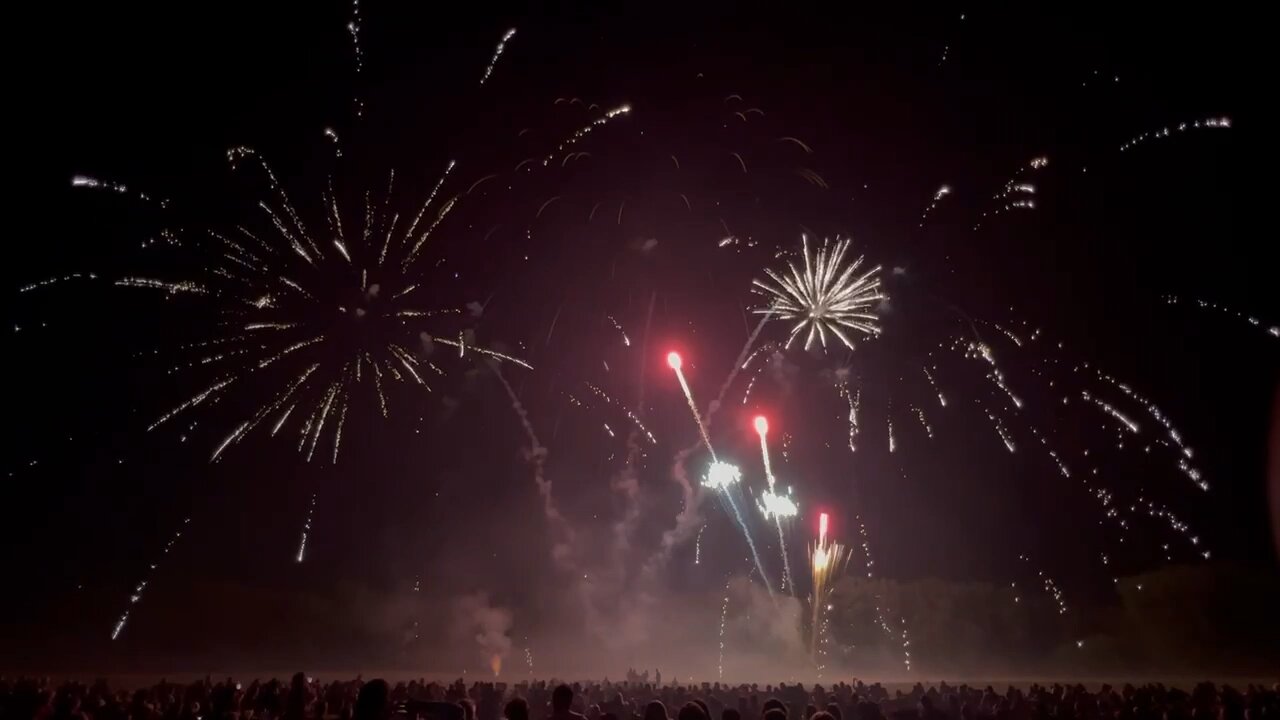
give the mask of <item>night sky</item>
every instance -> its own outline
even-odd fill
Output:
[[[514,636],[566,626],[575,575],[616,563],[600,545],[627,510],[616,489],[631,426],[621,407],[636,407],[659,441],[638,459],[639,511],[622,565],[624,596],[681,508],[671,461],[699,436],[664,354],[677,348],[700,406],[712,401],[756,323],[750,283],[801,239],[844,236],[881,271],[890,300],[879,308],[884,334],[855,350],[780,352],[741,403],[751,372],[737,377],[711,429],[717,452],[741,464],[753,488],[763,482],[751,416],[769,414],[778,475],[801,499],[791,543],[803,546],[822,508],[846,541],[864,520],[881,577],[1007,583],[1048,567],[1075,602],[1106,606],[1116,577],[1203,560],[1182,534],[1138,512],[1123,545],[1080,478],[1111,490],[1124,507],[1140,496],[1168,506],[1212,552],[1212,561],[1276,577],[1266,472],[1280,365],[1273,243],[1253,212],[1262,120],[1245,105],[1254,60],[1241,18],[1216,8],[1047,12],[1030,8],[854,9],[639,6],[628,10],[531,13],[480,5],[362,6],[357,74],[346,3],[271,7],[235,2],[197,7],[161,4],[24,8],[10,59],[9,234],[5,281],[6,495],[0,557],[10,579],[0,602],[1,668],[183,667],[261,661],[273,636],[301,639],[324,628],[296,628],[271,614],[302,598],[353,615],[419,585],[434,604],[478,591],[515,613]],[[211,465],[212,449],[281,386],[261,379],[150,433],[145,428],[215,376],[167,369],[197,356],[176,347],[222,333],[221,301],[111,286],[121,276],[180,278],[201,272],[209,256],[148,241],[168,226],[192,237],[245,224],[270,233],[256,202],[273,199],[259,172],[229,169],[225,151],[243,144],[266,156],[309,226],[322,229],[329,176],[348,227],[359,228],[366,189],[381,199],[394,167],[393,209],[412,214],[453,159],[442,199],[466,192],[429,240],[419,271],[424,308],[485,306],[442,321],[441,337],[469,329],[478,343],[528,360],[536,370],[503,367],[544,446],[555,500],[578,534],[574,571],[555,561],[518,414],[485,363],[440,347],[432,394],[409,384],[388,385],[388,420],[366,384],[353,394],[337,464],[296,453],[300,418],[279,438],[255,431]],[[692,538],[677,542],[657,581],[665,596],[698,608],[745,565],[742,534],[710,497],[698,565]],[[1153,417],[1092,374],[1099,367],[1158,404],[1182,434],[1212,490],[1203,494],[1182,474]],[[946,349],[955,341],[988,343],[1026,408],[1016,412],[987,378],[988,365]],[[543,156],[604,111],[627,102],[632,110],[601,127],[530,174],[511,171],[523,159]],[[991,213],[1007,180],[1041,155],[1050,163],[1019,178],[1035,185],[1034,208]],[[111,191],[71,188],[76,174],[111,180],[171,201],[167,211]],[[857,453],[848,450],[847,405],[832,383],[845,370],[861,394]],[[1079,395],[1087,388],[1141,424],[1137,438]],[[1062,479],[1028,428],[1050,435],[1075,474]],[[144,574],[150,581],[120,640],[109,634]],[[206,638],[235,625],[259,640],[227,649]],[[1018,449],[1008,454],[981,408],[997,408]],[[478,82],[506,28],[519,28],[486,84]],[[75,271],[99,275],[19,294],[24,285]],[[313,494],[316,502],[304,563],[294,562]],[[188,517],[187,531],[154,572],[145,571]],[[1178,123],[1223,117],[1233,126],[1175,131]],[[942,409],[920,367],[929,365],[950,402]],[[687,470],[697,481],[707,457],[695,451]],[[771,323],[760,340],[784,340],[786,327]],[[942,184],[953,189],[918,225]],[[346,280],[317,280],[341,298]],[[925,435],[914,408],[926,412],[934,438]],[[1172,128],[1121,153],[1130,139]]]

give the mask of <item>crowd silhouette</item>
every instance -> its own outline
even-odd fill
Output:
[[[0,679],[0,720],[391,720],[767,720],[1280,720],[1280,682],[1270,687],[1250,684],[1242,690],[1204,681],[1188,691],[1158,683],[1088,688],[1078,684],[1031,685],[1004,689],[963,685],[915,686],[905,692],[859,681],[827,685],[680,683],[629,671],[625,682],[556,683],[527,681],[514,684],[458,681],[448,684],[418,680],[392,685],[381,679],[320,682],[298,672],[288,684],[275,679],[242,684],[231,679],[176,683],[166,681],[133,690],[113,688],[105,681],[56,683],[47,678]]]

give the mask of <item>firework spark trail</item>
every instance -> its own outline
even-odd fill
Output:
[[[912,407],[919,421],[926,433],[928,438],[931,440],[934,438],[932,429],[927,420],[923,410],[913,405]]]
[[[876,617],[876,622],[891,640],[899,643],[902,651],[904,665],[907,672],[911,672],[910,647],[905,617],[898,617],[902,628],[900,633],[895,633],[885,618],[885,613],[892,613],[891,609],[886,607],[882,609],[878,603],[874,609]],[[877,604],[880,596],[876,594]]]
[[[340,387],[340,381],[331,384],[324,397],[322,405],[318,406],[319,414],[316,421],[310,447],[307,453],[306,461],[311,462],[325,424],[332,407]]]
[[[794,583],[791,577],[791,572],[789,564],[788,553],[781,517],[775,515],[774,520],[778,535],[780,546],[780,551],[783,561],[783,568],[782,589],[789,592],[794,596],[795,592]]]
[[[232,443],[238,441],[246,432],[249,428],[249,421],[245,421],[240,425],[217,446],[210,458],[210,462],[216,462],[223,451]]]
[[[1219,128],[1226,129],[1232,127],[1232,120],[1228,117],[1223,117],[1179,123],[1173,130],[1180,133],[1189,130],[1205,128]],[[1144,133],[1131,139],[1118,148],[1122,152],[1129,150],[1144,142],[1169,137],[1171,133],[1170,127],[1166,126],[1160,130]]]
[[[468,350],[485,355],[495,360],[501,361],[510,362],[526,369],[532,370],[533,366],[521,359],[499,352],[473,344],[468,345],[461,341],[456,341],[445,338],[437,337],[431,337],[433,342],[460,349],[460,356]]]
[[[1262,328],[1264,324],[1258,317],[1241,312],[1217,303],[1200,299],[1196,299],[1193,304],[1200,309],[1216,311],[1236,318],[1245,321],[1253,327]],[[1268,325],[1265,330],[1268,336],[1275,338],[1280,338],[1280,325]],[[1165,302],[1170,305],[1176,305],[1181,302],[1180,298],[1174,295],[1165,296]]]
[[[293,410],[296,406],[296,404],[291,404],[280,416],[276,423],[274,425],[271,434],[273,438],[284,425],[287,421]]]
[[[1119,542],[1123,543],[1129,528],[1128,521],[1121,515],[1123,508],[1115,503],[1114,494],[1108,489],[1094,484],[1089,478],[1097,475],[1096,468],[1093,472],[1078,474],[1078,478],[1085,491],[1097,502],[1104,521],[1108,520],[1116,525],[1120,538]],[[1055,464],[1060,475],[1066,480],[1074,477],[1067,465],[1050,445],[1047,439],[1034,424],[1028,423],[1028,428],[1046,450],[1047,454]],[[1104,553],[1103,565],[1109,563]]]
[[[730,598],[729,590],[732,578],[726,582],[725,591],[725,596],[723,602],[720,622],[719,635],[718,678],[723,681],[724,671],[724,662],[725,638],[727,614]]]
[[[844,381],[839,387],[839,394],[847,400],[849,411],[847,420],[848,424],[848,445],[851,452],[856,452],[857,448],[856,443],[856,439],[859,431],[858,418],[858,411],[860,403],[860,388],[856,391],[852,392],[849,390],[848,383]]]
[[[18,289],[18,293],[26,293],[55,284],[80,279],[85,279],[96,280],[98,276],[94,273],[82,273],[76,272],[57,277],[50,278],[25,285]]]
[[[795,322],[785,344],[788,349],[802,332],[808,330],[804,347],[809,350],[817,338],[826,349],[828,331],[837,336],[849,350],[855,346],[843,329],[855,330],[868,336],[879,335],[878,317],[872,312],[872,304],[886,297],[880,292],[880,281],[876,276],[881,269],[878,265],[855,278],[854,274],[862,265],[865,257],[860,257],[845,265],[844,258],[851,244],[851,240],[838,238],[833,247],[825,241],[814,258],[809,251],[807,235],[802,235],[803,273],[788,261],[789,275],[766,269],[765,273],[776,285],[756,279],[752,283],[752,291],[770,299],[769,307],[753,309],[755,313]]]
[[[827,513],[820,513],[819,537],[810,548],[810,559],[813,593],[811,600],[811,627],[810,652],[816,664],[819,642],[819,635],[822,624],[822,616],[830,595],[830,585],[839,577],[848,561],[848,553],[843,545],[829,542],[827,537],[829,519]]]
[[[279,352],[259,360],[256,364],[256,369],[263,369],[286,356],[299,350],[324,340],[324,336],[317,336],[312,338],[294,343],[286,347]]]
[[[1036,193],[1036,187],[1023,179],[1024,175],[1046,167],[1049,159],[1045,156],[1040,156],[1032,159],[1029,163],[1018,170],[1004,185],[1000,191],[993,195],[992,200],[1001,204],[990,211],[981,213],[982,218],[993,217],[998,215],[1002,212],[1014,209],[1035,209],[1035,201],[1029,198]],[[976,232],[983,224],[980,218],[974,225],[972,229]]]
[[[126,277],[115,281],[116,286],[156,289],[163,290],[172,295],[179,293],[185,293],[201,295],[209,295],[209,290],[202,285],[189,281],[183,281],[171,282],[148,278]]]
[[[1139,427],[1136,423],[1107,402],[1101,399],[1091,395],[1086,391],[1081,391],[1080,395],[1084,399],[1091,402],[1121,423],[1131,434],[1139,434]]]
[[[146,430],[151,431],[183,411],[199,405],[225,388],[234,381],[236,377],[227,377],[219,380],[212,385],[181,404],[159,418],[150,425]]]
[[[156,200],[146,193],[138,191],[131,192],[127,186],[123,184],[83,175],[75,175],[71,181],[71,187],[111,191],[123,195],[131,195],[145,202],[156,202],[160,208],[168,208],[169,200],[163,198]]]
[[[622,105],[608,111],[601,117],[594,120],[590,123],[574,132],[570,137],[564,140],[552,151],[543,158],[542,165],[547,166],[552,159],[556,157],[588,135],[595,129],[606,124],[615,117],[630,113],[631,109],[630,105]]]
[[[335,130],[329,126],[323,129],[323,135],[330,140],[333,145],[336,158],[342,158],[342,153],[341,146],[339,138]]]
[[[1163,505],[1147,499],[1140,493],[1135,504],[1130,505],[1130,511],[1136,512],[1140,503],[1150,517],[1163,520],[1168,524],[1169,528],[1183,536],[1185,540],[1197,550],[1203,559],[1208,560],[1211,556],[1210,550],[1199,550],[1201,540],[1197,535],[1193,534],[1189,526]],[[1166,553],[1166,560],[1171,562],[1172,558],[1169,554],[1169,547],[1167,543],[1162,546]]]
[[[762,365],[751,375],[742,399],[742,404],[746,405],[749,400],[755,384],[762,373],[766,366]]]
[[[761,508],[764,512],[767,520],[771,514],[777,530],[779,541],[779,548],[783,563],[782,590],[789,590],[794,596],[794,588],[782,522],[784,514],[791,518],[795,515],[797,508],[789,499],[774,495],[776,480],[772,470],[768,448],[767,436],[769,424],[765,415],[755,417],[754,426],[760,438],[763,465],[765,470],[768,488],[762,500]]]
[[[304,561],[308,538],[309,531],[311,530],[312,522],[317,500],[317,494],[313,492],[310,497],[308,508],[302,530],[301,530],[299,546],[295,556],[295,563],[301,563]]]
[[[711,455],[713,462],[718,459],[712,446],[707,429],[703,421],[682,370],[682,360],[680,355],[673,351],[668,354],[667,361],[669,366],[675,373],[677,377],[699,430],[703,443]]]
[[[191,518],[187,517],[183,521],[182,525],[171,537],[165,545],[159,558],[149,565],[142,578],[135,586],[129,598],[129,605],[118,618],[111,633],[111,639],[116,640],[124,630],[132,612],[133,606],[140,602],[147,587],[150,583],[150,576],[157,568],[160,563],[171,551],[182,536],[185,529],[191,523]]]
[[[1022,340],[1014,333],[997,323],[991,321],[990,325],[1003,334],[1016,346],[1020,348],[1022,347]]]
[[[630,347],[631,343],[630,340],[625,331],[615,318],[611,315],[607,316],[607,317],[614,327],[621,335],[625,347]]]
[[[656,444],[656,438],[648,429],[637,414],[633,411],[617,402],[600,388],[592,383],[588,382],[583,383],[595,394],[609,404],[621,408],[634,425],[636,429],[644,435],[651,444]],[[637,453],[640,451],[637,447]]]
[[[279,183],[274,173],[263,157],[253,149],[245,146],[238,146],[227,150],[227,158],[233,169],[238,169],[240,159],[251,157],[256,160],[268,179],[271,189],[277,194],[299,237],[306,240],[311,249],[318,257],[321,253],[320,249],[312,239],[302,222],[297,212],[284,189]],[[264,202],[259,205],[275,218],[275,215]],[[285,233],[282,223],[276,222],[278,229]],[[302,253],[305,259],[306,254]]]
[[[745,517],[739,508],[733,492],[734,487],[741,484],[741,471],[737,466],[721,461],[712,461],[701,483],[702,487],[718,492],[719,496],[729,507],[744,535],[759,573],[771,595],[773,591],[769,583]]]
[[[740,366],[739,370],[746,370],[755,359],[757,357],[762,353],[776,349],[776,344],[772,342],[766,342],[758,348],[750,353]]]
[[[984,413],[992,423],[1000,439],[1010,453],[1015,453],[1016,449],[1011,436],[998,416],[984,406],[975,397],[974,402],[982,409]]]
[[[505,32],[503,36],[496,46],[494,53],[490,62],[486,68],[479,84],[483,86],[492,73],[499,59],[504,52],[506,43],[516,34],[516,28],[511,28]]]
[[[864,567],[867,578],[873,578],[873,573],[874,561],[872,557],[869,541],[869,537],[865,525],[861,519],[860,514],[856,514],[855,519],[859,526],[859,532],[861,540],[861,547],[863,551]]]
[[[450,160],[442,174],[411,223],[405,235],[406,239],[412,239],[418,225],[426,211],[430,207],[439,191],[456,164],[455,160]],[[385,258],[385,247],[383,253],[383,258]]]
[[[349,405],[347,393],[344,391],[343,395],[337,423],[333,437],[333,447],[332,451],[331,464],[336,465],[341,444],[347,409]]]
[[[985,343],[969,341],[965,346],[964,355],[967,359],[973,359],[982,358],[992,369],[986,374],[986,378],[999,388],[1009,399],[1018,411],[1022,408],[1023,402],[1012,390],[1007,384],[1003,373],[997,364],[991,347]]]
[[[402,262],[402,270],[406,269],[417,257],[419,252],[432,233],[450,212],[455,205],[458,198],[454,197],[445,202],[432,224],[426,228],[418,238]]]
[[[861,518],[860,514],[856,514],[855,519],[858,524],[864,561],[864,568],[868,579],[872,579],[874,575],[874,561],[872,556],[868,534],[864,523]],[[886,621],[882,610],[878,602],[880,596],[876,594],[877,603],[874,609],[876,614],[877,622],[883,631],[893,640],[894,634]],[[905,619],[902,619],[903,627],[901,639],[905,668],[910,672],[910,661],[909,642],[907,638],[905,626]]]
[[[1127,384],[1110,375],[1094,368],[1097,377],[1117,388],[1131,399],[1141,405],[1155,421],[1165,429],[1170,440],[1177,448],[1179,453],[1178,468],[1185,475],[1199,488],[1203,491],[1209,490],[1210,486],[1197,469],[1190,465],[1189,461],[1194,455],[1193,449],[1185,443],[1181,434],[1168,417],[1157,405],[1135,391]]]
[[[892,411],[892,406],[890,401],[886,411],[886,416],[888,443],[888,451],[893,454],[896,450],[896,443],[891,413]]]
[[[952,190],[948,185],[944,184],[936,191],[930,204],[922,211],[920,222],[918,227],[923,228],[926,221],[929,215],[936,207],[943,198],[950,194]]]
[[[374,370],[374,383],[377,396],[378,396],[381,414],[384,419],[388,417],[388,412],[385,394],[382,385],[382,372],[379,366],[370,359],[366,358]]]
[[[772,470],[768,448],[767,437],[768,429],[769,425],[767,419],[762,415],[756,417],[754,421],[754,426],[760,439],[762,458],[769,490],[773,490],[777,482]]]
[[[1037,576],[1044,590],[1054,601],[1058,608],[1058,615],[1064,615],[1068,613],[1068,608],[1061,589],[1051,576],[1047,575],[1042,569],[1036,569]],[[1030,557],[1024,554],[1019,554],[1018,559],[1030,565],[1032,564]],[[1016,582],[1012,582],[1011,586],[1016,592],[1017,586]],[[1020,602],[1020,597],[1015,595],[1015,602]]]
[[[1209,483],[1203,479],[1202,473],[1188,462],[1195,453],[1185,442],[1181,434],[1161,409],[1154,403],[1134,390],[1131,386],[1115,377],[1092,366],[1087,361],[1072,366],[1072,373],[1083,374],[1082,370],[1092,370],[1096,378],[1118,389],[1126,396],[1143,407],[1151,417],[1163,427],[1178,452],[1177,469],[1203,491],[1209,490]],[[1139,430],[1137,423],[1110,404],[1086,392],[1082,392],[1082,397],[1091,402],[1123,424],[1128,431],[1137,434]],[[1037,328],[1031,335],[1031,340],[1036,340],[1041,333]],[[1065,468],[1054,452],[1049,451],[1061,468]],[[1057,347],[1062,348],[1062,342]],[[1068,398],[1063,398],[1064,404]]]

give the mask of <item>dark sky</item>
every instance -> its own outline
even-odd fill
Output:
[[[746,340],[750,281],[802,232],[848,235],[886,274],[885,336],[851,354],[789,352],[761,377],[745,410],[740,377],[712,429],[717,446],[761,481],[749,416],[758,407],[794,438],[778,471],[803,499],[795,544],[808,537],[814,508],[831,510],[841,536],[852,539],[855,513],[865,519],[883,575],[1005,582],[1029,571],[1016,557],[1027,552],[1081,598],[1107,599],[1111,576],[1197,559],[1183,537],[1141,514],[1121,546],[1078,479],[1090,471],[1126,505],[1140,496],[1169,506],[1221,560],[1275,572],[1264,472],[1280,345],[1264,328],[1280,322],[1265,231],[1249,223],[1263,121],[1244,103],[1254,65],[1244,18],[1203,6],[1190,10],[889,9],[641,6],[621,11],[505,12],[487,5],[362,6],[362,72],[354,73],[347,4],[272,6],[235,2],[197,7],[158,4],[26,8],[10,50],[9,229],[5,344],[8,422],[2,457],[8,484],[0,559],[17,580],[0,607],[27,639],[47,631],[92,649],[65,655],[119,662],[105,638],[138,578],[187,516],[192,528],[157,572],[132,621],[130,653],[176,653],[162,638],[185,618],[182,598],[211,584],[320,595],[339,585],[397,594],[421,577],[435,595],[486,590],[534,627],[553,620],[566,580],[554,565],[518,419],[485,365],[461,358],[429,395],[398,385],[385,422],[366,390],[352,407],[339,463],[303,462],[293,440],[254,435],[212,466],[211,449],[277,386],[252,386],[179,425],[148,433],[145,427],[213,377],[166,375],[177,346],[216,331],[218,305],[86,281],[18,294],[24,284],[70,272],[178,277],[200,270],[203,255],[140,246],[168,222],[188,231],[262,222],[255,202],[270,196],[257,173],[228,171],[225,150],[240,143],[262,150],[312,226],[323,225],[320,194],[333,173],[347,223],[359,222],[365,189],[380,193],[396,168],[396,208],[412,213],[450,159],[459,161],[445,197],[495,172],[440,225],[423,278],[433,308],[486,301],[484,316],[451,324],[531,361],[536,371],[506,370],[549,454],[548,473],[563,511],[584,535],[602,534],[624,511],[608,483],[621,469],[628,419],[615,407],[574,408],[590,382],[642,413],[660,441],[644,458],[637,546],[654,547],[680,507],[670,459],[698,436],[663,357],[671,346],[685,351],[692,388],[705,408]],[[742,538],[714,503],[707,503],[706,564],[692,566],[692,543],[681,543],[664,578],[674,594],[717,588],[743,555]],[[1164,434],[1141,408],[1071,367],[1086,361],[1130,383],[1174,420],[1214,489],[1204,495],[1178,472],[1170,449],[1135,452]],[[1028,408],[1003,414],[1020,450],[1010,457],[975,402],[1003,408],[980,363],[938,348],[956,338],[989,342]],[[585,105],[634,108],[574,146],[590,154],[519,179],[510,171],[600,115]],[[991,199],[1017,170],[1042,154],[1050,165],[1029,175],[1037,207],[974,221],[1004,202]],[[71,190],[69,178],[83,172],[171,199],[173,221],[127,196]],[[847,452],[846,406],[829,382],[835,368],[849,367],[864,395],[859,453]],[[1141,423],[1144,436],[1116,450],[1116,423],[1078,398],[1081,387],[1100,393]],[[1233,128],[1190,130],[1119,152],[1128,139],[1180,123],[1229,115]],[[1063,481],[1029,432],[1032,424],[1050,434],[1078,475]],[[502,31],[519,28],[485,87],[477,83]],[[313,492],[317,507],[305,564],[292,561]],[[934,362],[951,406],[941,409],[919,367]],[[1193,304],[1199,297],[1260,318],[1264,327]],[[920,214],[942,183],[954,188],[919,229]],[[1036,343],[1014,348],[990,322],[1007,327]],[[340,135],[344,158],[335,162],[324,127]],[[928,412],[935,439],[924,437],[913,407]],[[900,447],[886,453],[888,418]],[[612,315],[634,343],[623,348]],[[727,229],[741,244],[717,248]]]

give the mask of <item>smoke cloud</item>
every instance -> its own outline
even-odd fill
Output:
[[[458,598],[454,604],[454,630],[472,637],[477,648],[481,659],[492,671],[495,677],[500,674],[504,662],[511,652],[512,642],[509,635],[513,622],[512,612],[505,608],[492,606],[487,595],[481,592]]]

